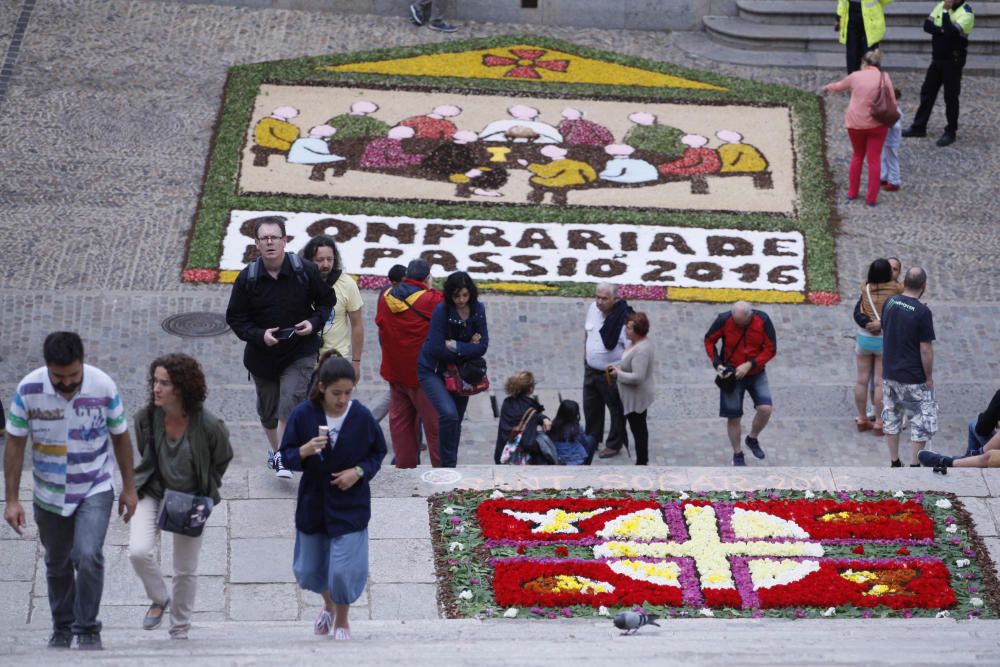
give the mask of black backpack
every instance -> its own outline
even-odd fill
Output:
[[[305,271],[305,267],[302,259],[298,254],[285,252],[285,255],[290,261],[295,276],[300,283],[305,287],[309,288],[309,279]],[[248,288],[252,291],[255,287],[263,266],[262,258],[258,257],[248,266],[247,280],[248,278]]]

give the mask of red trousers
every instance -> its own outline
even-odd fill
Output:
[[[847,128],[853,150],[849,174],[848,198],[852,199],[858,196],[863,162],[867,159],[868,169],[868,186],[866,198],[866,202],[871,205],[876,204],[880,188],[881,153],[887,134],[888,126],[880,125],[874,128],[864,129],[857,129]]]
[[[432,466],[439,467],[440,461],[438,439],[438,414],[421,387],[411,388],[390,382],[389,426],[397,468],[413,468],[417,466],[419,455],[419,429],[422,422]]]

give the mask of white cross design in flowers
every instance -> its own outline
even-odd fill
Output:
[[[611,570],[630,577],[663,585],[680,586],[678,579],[679,569],[676,563],[630,559],[643,558],[659,560],[689,558],[694,562],[703,589],[735,589],[730,556],[750,557],[748,565],[755,589],[766,588],[799,580],[819,569],[819,562],[812,560],[798,560],[802,557],[819,557],[824,555],[823,546],[815,541],[796,523],[764,512],[734,508],[732,519],[734,541],[722,541],[715,508],[708,505],[685,504],[682,509],[690,538],[685,541],[670,541],[668,527],[659,510],[649,508],[612,518],[596,535],[609,540],[592,547],[595,558],[607,559]],[[503,510],[514,518],[535,523],[534,533],[579,534],[579,529],[573,524],[611,510],[611,507],[582,512],[570,512],[554,508],[542,514]],[[768,541],[776,537],[789,539],[785,541]]]

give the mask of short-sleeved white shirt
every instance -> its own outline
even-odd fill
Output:
[[[19,383],[8,413],[7,431],[14,436],[31,436],[34,486],[34,502],[43,509],[64,517],[71,517],[83,499],[112,489],[114,462],[109,434],[119,435],[128,432],[123,405],[114,381],[100,369],[84,364],[82,385],[76,395],[68,401],[56,392],[44,366],[31,372]]]

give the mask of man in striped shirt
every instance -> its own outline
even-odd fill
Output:
[[[4,467],[6,504],[3,518],[21,535],[26,527],[26,516],[18,495],[26,441],[31,435],[34,517],[44,549],[50,608],[53,621],[53,633],[49,641],[50,648],[70,648],[73,635],[77,635],[79,650],[102,649],[98,616],[104,581],[103,545],[114,499],[113,476],[115,456],[122,472],[123,487],[118,504],[119,513],[127,523],[134,512],[137,501],[133,475],[132,449],[120,395],[113,380],[101,370],[83,363],[83,344],[78,334],[70,332],[54,332],[47,337],[42,351],[46,365],[31,372],[19,384],[9,410]]]

